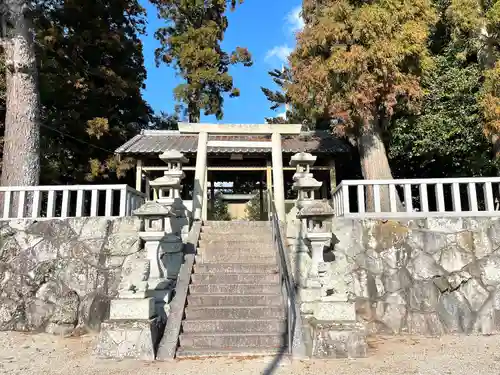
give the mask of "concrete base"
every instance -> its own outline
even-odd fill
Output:
[[[301,313],[305,315],[309,315],[321,321],[355,321],[356,317],[355,304],[350,302],[332,301],[316,301],[314,302],[307,302],[301,303],[300,308]]]
[[[366,334],[362,326],[355,322],[345,322],[343,323],[312,320],[308,323],[311,336],[312,345],[311,352],[311,356],[315,358],[362,358],[367,356],[367,349]]]
[[[144,299],[115,299],[111,301],[110,308],[110,321],[121,320],[148,320],[155,316],[155,298],[146,298]]]
[[[160,341],[165,328],[165,321],[157,318],[156,319],[137,321],[109,321],[102,324],[98,342],[94,353],[101,358],[106,358],[121,359],[128,358],[154,361],[159,341]]]

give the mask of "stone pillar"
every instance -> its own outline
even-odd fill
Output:
[[[207,220],[208,206],[208,171],[205,171],[205,176],[203,188],[202,210],[202,220],[205,221]]]
[[[330,190],[332,194],[336,188],[337,184],[336,175],[336,168],[335,161],[334,159],[330,159],[329,161],[329,165],[330,183]]]
[[[326,200],[310,202],[301,208],[298,216],[305,222],[306,231],[305,238],[305,243],[309,250],[309,256],[300,258],[300,267],[308,273],[297,290],[301,313],[309,324],[307,331],[313,344],[312,356],[333,358],[346,357],[366,357],[367,351],[366,334],[362,325],[356,322],[355,302],[350,299],[350,288],[349,283],[345,278],[348,269],[345,260],[340,256],[331,256],[333,250],[331,245],[332,229],[329,221],[333,216],[333,210]]]
[[[146,201],[151,200],[151,194],[150,181],[149,176],[147,173],[145,176],[145,187]]]
[[[215,184],[214,175],[215,174],[211,173],[210,178],[210,211],[213,218],[213,214],[215,206]]]
[[[140,159],[138,159],[136,165],[136,190],[141,191],[142,185],[142,160]]]
[[[272,133],[272,156],[273,178],[273,185],[274,199],[278,217],[281,221],[286,221],[285,212],[285,199],[284,188],[283,167],[281,137],[281,133]]]
[[[206,175],[207,161],[207,154],[208,132],[200,132],[198,138],[198,144],[196,162],[196,167],[195,172],[193,194],[193,208],[192,206],[193,218],[195,220],[202,220],[203,213],[202,212],[203,198],[203,194],[205,191],[205,187],[204,187]]]

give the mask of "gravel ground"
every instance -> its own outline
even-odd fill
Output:
[[[29,334],[6,332],[0,332],[0,374],[38,374],[91,375],[95,374],[112,375],[171,375],[224,375],[269,374],[306,375],[310,374],[361,375],[377,374],[384,375],[405,375],[409,374],[428,375],[468,375],[472,374],[489,375],[500,375],[500,336],[449,336],[441,338],[403,337],[378,337],[369,341],[370,350],[369,358],[352,360],[318,360],[289,362],[284,360],[270,372],[266,371],[274,358],[246,359],[226,359],[182,360],[169,363],[154,363],[125,360],[121,361],[107,360],[100,360],[92,356],[92,350],[96,337],[90,336],[64,338],[41,334]]]

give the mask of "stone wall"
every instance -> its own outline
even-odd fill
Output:
[[[135,217],[113,219],[99,218],[74,218],[62,220],[33,221],[27,220],[0,222],[0,330],[43,331],[54,333],[75,333],[81,330],[97,330],[109,313],[109,300],[116,295],[123,265],[139,252],[139,243],[137,233],[140,223]]]
[[[490,334],[500,332],[500,220],[495,218],[470,218],[454,219],[431,218],[404,222],[391,221],[334,219],[333,232],[336,238],[334,254],[347,261],[344,276],[354,291],[350,298],[356,301],[357,319],[365,324],[369,333],[403,334],[401,333],[439,335],[447,333],[473,333]]]

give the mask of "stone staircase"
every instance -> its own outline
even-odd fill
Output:
[[[190,286],[180,338],[180,346],[177,352],[177,357],[224,356],[240,356],[267,355],[276,353],[283,347],[285,340],[286,324],[285,309],[280,287],[276,251],[272,245],[271,225],[267,222],[225,222],[209,221],[203,226]]]

